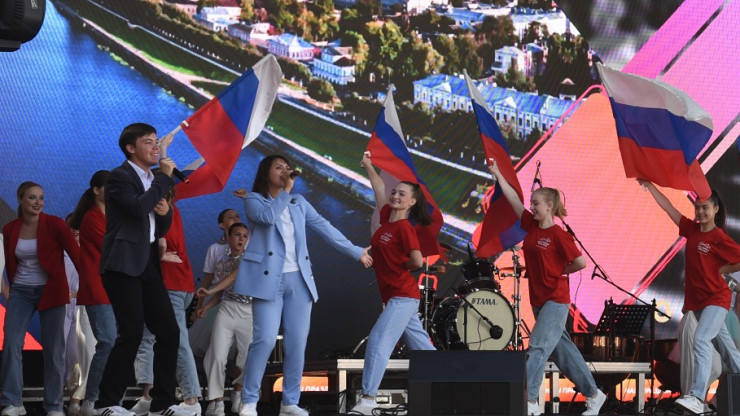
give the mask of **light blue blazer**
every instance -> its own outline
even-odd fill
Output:
[[[289,210],[295,230],[295,249],[301,274],[315,302],[319,299],[312,272],[306,239],[306,228],[316,231],[332,247],[352,259],[359,260],[363,252],[363,248],[354,245],[324,218],[300,195],[292,195],[282,191],[274,198],[266,197],[251,191],[244,200],[245,214],[249,221],[250,239],[240,263],[234,287],[236,293],[266,300],[276,300],[284,265],[285,251],[281,216],[285,208]]]

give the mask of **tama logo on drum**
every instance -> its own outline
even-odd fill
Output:
[[[476,297],[469,300],[472,304],[477,305],[496,305],[497,303],[496,299],[494,298],[490,298]]]

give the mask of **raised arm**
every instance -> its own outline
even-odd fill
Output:
[[[506,179],[500,171],[495,160],[490,159],[491,162],[488,166],[489,170],[499,184],[505,197],[518,217],[521,218],[523,212],[525,208],[514,188],[508,183]]]
[[[669,216],[673,222],[677,225],[679,225],[682,215],[672,204],[668,198],[658,190],[652,182],[642,179],[638,179],[638,183],[647,189],[654,198],[658,204]]]
[[[370,152],[365,152],[360,164],[366,171],[373,190],[375,195],[376,207],[380,209],[387,204],[387,197],[385,191],[385,184],[373,166],[371,160]]]

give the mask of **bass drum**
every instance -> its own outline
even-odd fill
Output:
[[[513,341],[515,333],[515,317],[513,309],[509,303],[498,291],[484,288],[474,290],[462,296],[455,296],[446,298],[437,306],[432,317],[432,337],[438,349],[497,350],[505,350]]]

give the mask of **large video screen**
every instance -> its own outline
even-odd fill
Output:
[[[359,164],[389,83],[395,84],[395,100],[406,142],[418,170],[444,214],[445,224],[438,240],[450,248],[430,305],[429,326],[444,330],[457,291],[470,289],[462,269],[469,261],[468,246],[475,250],[474,232],[484,218],[486,193],[492,186],[474,116],[464,108],[468,97],[461,74],[464,68],[483,90],[491,91],[489,105],[505,137],[528,204],[538,166],[542,185],[562,190],[569,215],[565,218],[589,259],[585,270],[570,276],[573,324],[576,331],[594,330],[607,301],[628,305],[654,301],[667,316],[656,316],[656,338],[674,339],[683,301],[683,246],[677,228],[635,181],[625,177],[608,99],[599,84],[596,61],[632,74],[659,79],[685,91],[713,116],[714,133],[698,158],[711,186],[721,193],[728,211],[727,233],[740,240],[737,137],[740,132],[740,85],[733,79],[738,70],[740,1],[699,0],[671,1],[519,1],[414,3],[257,1],[251,2],[217,1],[202,9],[196,0],[161,1],[55,0],[47,2],[46,18],[38,36],[15,52],[0,55],[0,226],[15,218],[17,185],[30,179],[44,186],[47,213],[63,217],[72,211],[94,171],[113,168],[125,161],[116,141],[123,127],[134,122],[150,123],[164,136],[269,51],[278,56],[285,77],[264,132],[242,152],[223,192],[178,201],[185,227],[188,255],[199,280],[207,248],[221,236],[216,217],[221,210],[234,207],[244,218],[242,202],[231,193],[240,188],[251,189],[258,162],[266,155],[280,153],[304,171],[293,188],[357,245],[369,246],[372,196]],[[382,307],[373,271],[335,252],[316,235],[308,235],[320,301],[314,306],[307,360],[352,356],[362,345]],[[497,315],[515,313],[514,289],[520,282],[524,340],[533,323],[526,280],[507,277],[501,272],[476,283],[482,296],[505,300]],[[184,134],[178,133],[169,153],[181,168],[199,157]],[[665,189],[666,195],[689,218],[694,208],[686,192]],[[498,253],[487,260],[505,270],[520,251]],[[30,329],[31,338],[39,339],[37,322]]]

